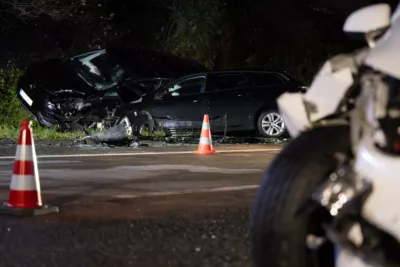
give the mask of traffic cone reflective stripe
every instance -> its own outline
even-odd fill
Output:
[[[208,125],[210,125],[208,115],[205,115],[202,126],[202,131],[206,131],[210,130],[210,126]]]
[[[195,151],[195,153],[202,154],[217,154],[217,152],[213,149],[211,133],[209,119],[207,113],[204,117],[202,127],[199,144],[197,151]]]
[[[203,145],[210,145],[211,147],[211,145],[210,141],[208,137],[201,137],[200,140],[200,144]]]
[[[17,151],[16,153],[15,160],[26,161],[33,161],[33,154],[29,152],[32,149],[31,146],[26,146],[20,147],[22,146],[18,145],[16,151]]]
[[[41,197],[39,177],[36,154],[31,126],[29,121],[22,121],[21,124],[20,136],[19,136],[14,165],[10,186],[8,203],[4,203],[4,205],[0,206],[0,213],[4,214],[30,216],[47,214],[54,212],[58,212],[58,208],[45,205],[43,205]]]
[[[208,129],[203,129],[201,133],[200,142],[200,144],[205,145],[210,145],[212,149],[212,141],[210,133],[210,130]]]

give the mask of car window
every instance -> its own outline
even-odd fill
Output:
[[[256,86],[265,86],[278,85],[286,82],[287,81],[282,75],[275,73],[248,73],[247,75],[251,78]]]
[[[215,75],[211,75],[208,81],[207,91],[214,91],[225,90],[234,89],[247,86],[249,85],[247,81],[245,76],[240,74],[219,74]]]
[[[111,92],[106,92],[108,93],[104,94],[104,96],[113,97],[118,96],[118,93],[115,91],[109,91]]]
[[[199,93],[204,92],[205,84],[205,77],[199,77],[197,78],[193,78],[182,81],[174,84],[166,88],[168,93],[172,96],[176,97],[186,95]]]

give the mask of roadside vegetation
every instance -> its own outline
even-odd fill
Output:
[[[33,126],[34,138],[40,140],[57,140],[55,139],[62,140],[72,139],[76,138],[83,137],[83,134],[75,132],[73,133],[62,133],[57,131],[56,129],[46,128],[41,127],[36,124],[33,124]],[[0,138],[4,138],[17,139],[19,135],[20,128],[14,126],[0,125]]]
[[[24,71],[12,65],[8,65],[4,68],[0,68],[0,115],[0,125],[2,129],[4,126],[13,127],[18,127],[20,120],[25,119],[29,119],[29,115],[23,111],[17,98],[16,97],[16,87],[18,80],[20,76]]]

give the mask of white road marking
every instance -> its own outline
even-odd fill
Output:
[[[153,197],[158,196],[164,196],[179,195],[188,194],[199,193],[218,192],[237,191],[255,189],[259,187],[259,185],[242,185],[242,186],[220,187],[213,188],[193,189],[174,191],[170,191],[152,192],[136,194],[122,194],[112,195],[113,197],[122,199],[129,198]]]
[[[92,154],[76,154],[54,155],[38,155],[37,158],[71,158],[94,157],[100,157],[123,156],[131,156],[162,155],[185,154],[194,154],[193,151],[166,151],[162,152],[148,152],[118,153],[114,153]],[[264,152],[268,152],[281,151],[281,148],[270,148],[268,149],[253,149],[231,150],[217,150],[217,152],[222,153],[241,153]],[[7,160],[14,159],[16,156],[0,156],[0,160]]]

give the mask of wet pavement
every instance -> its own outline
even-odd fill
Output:
[[[128,198],[146,195],[173,194],[181,191],[186,192],[210,190],[226,190],[223,188],[249,187],[258,185],[260,177],[268,162],[272,159],[280,148],[276,146],[263,146],[250,145],[246,146],[216,146],[215,150],[222,152],[218,155],[198,155],[191,152],[195,149],[188,147],[182,147],[171,150],[161,149],[144,149],[134,153],[128,150],[120,150],[116,156],[110,152],[101,154],[85,154],[79,153],[66,155],[42,154],[38,152],[39,160],[40,179],[43,193],[58,195],[107,196],[117,198]],[[0,157],[0,198],[9,186],[12,167],[14,162],[12,155],[7,158]],[[53,152],[59,152],[53,148]]]
[[[188,196],[160,197],[126,203],[118,203],[118,207],[125,206],[125,213],[120,212],[118,216],[114,215],[110,218],[105,214],[100,218],[82,219],[62,214],[55,216],[31,219],[21,219],[7,218],[0,221],[1,250],[0,265],[10,267],[115,267],[138,266],[143,267],[172,266],[219,267],[223,266],[242,267],[248,267],[252,266],[248,236],[249,208],[254,191],[240,191],[220,194],[214,193]],[[183,205],[196,202],[196,206]],[[123,218],[125,214],[129,214],[132,218]]]
[[[251,266],[247,235],[250,206],[264,170],[279,150],[281,145],[250,144],[232,145],[215,145],[215,149],[222,153],[209,156],[192,154],[197,144],[181,146],[120,147],[96,149],[88,146],[77,146],[61,148],[39,145],[37,149],[43,198],[45,203],[59,205],[61,213],[35,218],[13,218],[2,216],[0,222],[0,266],[74,266],[99,267],[152,266]],[[0,150],[0,198],[6,200],[16,145],[9,144],[7,149]],[[111,153],[131,153],[123,155],[111,155]]]

